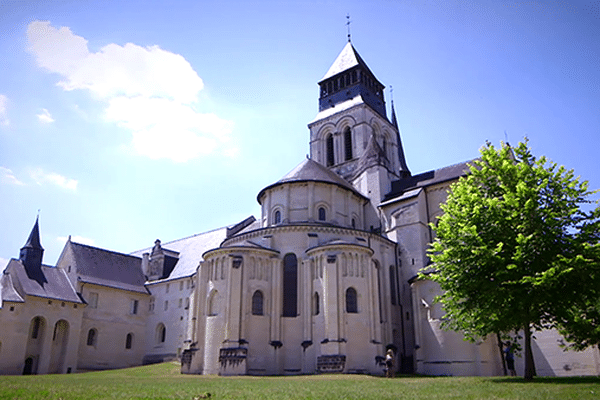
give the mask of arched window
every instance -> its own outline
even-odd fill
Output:
[[[345,161],[351,160],[353,158],[352,151],[352,135],[351,130],[350,128],[346,128],[344,132],[344,143],[345,157]]]
[[[315,292],[313,298],[313,315],[319,315],[320,311],[320,305],[319,296],[318,292]]]
[[[355,230],[356,226],[356,219],[354,218],[352,218],[351,222],[352,228],[354,228]]]
[[[298,282],[297,259],[294,253],[285,254],[284,260],[283,283],[283,317],[297,317],[297,286]]]
[[[94,346],[96,345],[97,337],[97,330],[93,328],[88,331],[87,340],[87,346]]]
[[[273,217],[274,223],[275,224],[280,224],[281,222],[281,214],[280,210],[276,210],[274,213],[274,219]]]
[[[391,303],[392,305],[396,305],[397,294],[396,293],[396,282],[395,271],[393,266],[390,266],[389,269],[390,290],[391,298]]]
[[[256,290],[258,291],[255,291],[252,297],[252,314],[255,315],[263,315],[263,294],[260,290]]]
[[[358,313],[357,300],[357,293],[355,289],[350,287],[346,291],[346,309],[347,313]]]
[[[128,333],[126,337],[126,341],[125,346],[126,349],[131,349],[132,347],[133,335],[132,333]]]
[[[328,167],[334,165],[334,144],[333,137],[330,133],[326,138],[326,164]]]
[[[218,315],[219,309],[219,296],[218,291],[214,290],[211,294],[209,298],[209,305],[208,314],[209,316],[213,316]]]
[[[157,344],[161,344],[165,342],[166,338],[166,328],[164,324],[160,322],[157,326],[156,331],[156,342]]]
[[[318,210],[318,220],[321,221],[326,221],[326,209],[323,207],[319,207]]]

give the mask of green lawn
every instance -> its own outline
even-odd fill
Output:
[[[0,376],[0,399],[200,399],[205,398],[218,399],[461,399],[600,399],[600,378],[538,378],[532,382],[524,382],[521,378],[441,377],[400,377],[392,379],[358,375],[318,375],[287,377],[230,377],[183,375],[179,374],[179,366],[173,362],[128,369],[67,375],[23,376]]]

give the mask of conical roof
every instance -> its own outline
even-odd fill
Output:
[[[368,71],[374,76],[372,72],[368,67],[364,61],[353,46],[351,42],[347,42],[347,43],[338,56],[325,75],[320,81],[323,81],[340,73],[354,67],[359,65]]]
[[[259,201],[265,191],[275,186],[286,183],[311,181],[328,183],[336,185],[351,191],[361,197],[364,197],[352,185],[337,174],[319,163],[316,162],[309,158],[305,158],[300,164],[278,181],[273,184],[268,186],[261,190],[257,197]]]
[[[396,130],[397,140],[398,146],[399,168],[399,172],[401,177],[407,177],[412,175],[407,165],[404,153],[398,124],[394,107],[394,103],[392,99],[391,107],[392,119],[392,124]]]
[[[43,249],[41,245],[40,239],[39,228],[39,218],[38,216],[27,241],[23,247],[24,248]]]

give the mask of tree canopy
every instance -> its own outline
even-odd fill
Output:
[[[593,208],[588,183],[575,176],[573,172],[542,157],[534,158],[526,141],[513,148],[505,144],[498,149],[489,143],[481,149],[481,157],[471,163],[469,173],[451,186],[446,203],[442,205],[444,213],[432,227],[436,235],[429,252],[432,263],[422,271],[422,277],[436,281],[444,292],[437,299],[442,302],[446,313],[444,325],[447,329],[462,331],[471,340],[494,334],[523,331],[525,339],[525,378],[530,379],[536,374],[530,345],[532,329],[556,328],[579,349],[600,342],[600,294],[599,207]]]

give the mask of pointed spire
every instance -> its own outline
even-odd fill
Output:
[[[399,171],[400,177],[403,178],[410,177],[411,173],[408,167],[406,162],[400,135],[400,132],[396,116],[394,105],[394,101],[392,95],[393,91],[390,95],[391,99],[391,122],[394,127],[396,132],[398,147]]]
[[[43,251],[40,240],[39,227],[39,214],[36,219],[36,221],[27,241],[23,248],[26,248],[40,249]]]
[[[44,274],[41,269],[44,249],[41,246],[39,230],[39,216],[38,214],[36,221],[27,241],[24,246],[20,251],[20,256],[19,258],[24,267],[29,278],[37,281],[38,283],[43,284],[46,280]]]

